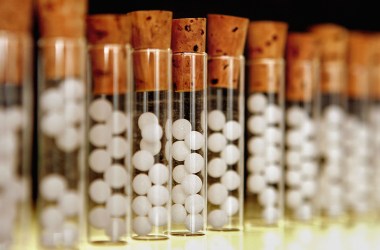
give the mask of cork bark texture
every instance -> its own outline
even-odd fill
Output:
[[[29,33],[31,29],[32,25],[32,14],[33,0],[0,0],[0,30],[3,30],[16,33]]]
[[[371,99],[376,100],[380,100],[380,33],[376,33],[372,35],[371,42],[371,61],[370,82],[370,91],[369,91]]]

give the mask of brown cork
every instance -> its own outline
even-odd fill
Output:
[[[173,19],[172,26],[172,31],[171,46],[173,53],[194,52],[205,52],[206,40],[206,18],[183,18],[181,19]]]
[[[312,98],[314,88],[315,89],[318,70],[318,59],[319,59],[316,41],[311,33],[292,33],[288,35],[286,50],[286,71],[286,99],[290,101],[310,101]]]
[[[380,33],[376,33],[372,35],[371,42],[371,53],[372,51],[371,60],[370,83],[370,97],[375,100],[380,100]]]
[[[0,0],[0,30],[2,30],[19,33],[29,33],[32,26],[32,6],[33,0]]]

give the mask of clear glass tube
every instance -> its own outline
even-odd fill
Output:
[[[248,66],[249,72],[249,96],[247,100],[248,117],[247,118],[247,143],[246,145],[248,153],[247,166],[247,177],[246,186],[247,190],[246,219],[246,226],[249,228],[266,227],[278,227],[283,218],[283,189],[284,189],[282,176],[283,172],[283,147],[284,125],[283,119],[284,107],[284,59],[259,59],[250,61]]]
[[[127,236],[127,226],[129,222],[130,196],[130,135],[131,131],[130,108],[130,81],[131,77],[130,46],[118,44],[107,44],[103,45],[89,45],[89,52],[90,65],[89,74],[89,90],[87,106],[86,149],[86,185],[87,205],[86,209],[87,233],[88,242],[92,244],[125,244]]]
[[[82,198],[84,157],[84,146],[86,80],[85,61],[86,55],[84,39],[56,38],[46,38],[38,41],[39,55],[39,66],[38,84],[39,96],[38,119],[38,139],[39,145],[38,152],[39,156],[38,161],[39,171],[38,183],[39,187],[38,206],[37,216],[39,224],[38,228],[40,248],[64,248],[77,249],[79,245],[81,226],[81,214],[83,214]]]
[[[176,72],[173,79],[174,90],[173,95],[173,102],[172,128],[167,131],[172,141],[172,149],[171,153],[173,168],[172,174],[171,211],[171,234],[179,236],[189,236],[204,235],[206,227],[206,205],[207,201],[206,192],[206,176],[207,154],[206,141],[207,135],[205,113],[207,109],[207,96],[206,73],[207,57],[206,53],[175,53],[173,56],[173,68]]]
[[[30,170],[31,164],[32,112],[33,104],[32,99],[33,93],[31,89],[32,83],[32,73],[31,69],[32,57],[32,43],[29,35],[19,34],[15,34],[4,31],[0,31],[0,174],[0,249],[10,249],[23,247],[25,243],[30,241],[31,206],[31,181]]]
[[[207,119],[208,129],[208,174],[207,178],[208,196],[208,227],[210,230],[227,231],[237,231],[243,229],[244,183],[244,103],[244,56],[219,56],[217,57],[210,57],[208,61],[209,74],[208,85],[208,115]]]
[[[134,69],[133,98],[132,104],[133,112],[133,136],[131,165],[132,169],[132,238],[140,240],[159,240],[168,238],[170,212],[170,195],[171,149],[170,124],[172,114],[171,101],[171,49],[148,49],[133,50],[132,56]]]

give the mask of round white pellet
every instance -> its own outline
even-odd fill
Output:
[[[195,194],[199,192],[202,188],[203,183],[199,176],[193,174],[188,174],[183,180],[181,184],[183,191],[187,194]]]
[[[264,112],[268,102],[266,96],[260,93],[256,93],[258,94],[254,94],[250,95],[247,101],[247,107],[250,113],[259,113]]]
[[[239,210],[239,202],[237,198],[233,196],[228,196],[224,202],[220,207],[223,211],[225,211],[228,216],[232,216],[236,214]]]
[[[146,196],[137,196],[137,197],[133,199],[132,206],[132,208],[133,212],[139,216],[146,216],[151,208],[152,208],[152,205]]]
[[[265,206],[269,206],[274,205],[277,201],[278,196],[276,190],[272,187],[268,187],[264,189],[260,192],[259,197],[259,201],[261,205]]]
[[[99,122],[103,122],[107,120],[111,115],[112,111],[112,103],[105,99],[95,99],[97,100],[91,102],[89,109],[89,111],[88,111],[91,118],[95,121]]]
[[[89,214],[89,221],[92,226],[99,229],[104,229],[108,224],[111,218],[109,212],[103,207],[96,207],[92,209],[91,210]]]
[[[301,155],[299,151],[291,150],[290,150],[286,152],[286,155],[285,160],[287,165],[292,168],[294,167],[298,167],[301,163]]]
[[[191,153],[185,158],[184,165],[188,173],[190,173],[194,174],[199,172],[203,170],[205,165],[204,159],[200,154],[196,153]]]
[[[171,208],[171,219],[174,224],[181,224],[185,222],[187,214],[186,210],[183,205],[179,204],[174,204]]]
[[[110,155],[108,152],[102,149],[97,149],[92,151],[89,157],[89,165],[90,167],[94,172],[101,173],[103,172],[111,166],[111,162],[112,162]]]
[[[188,148],[189,148],[192,150],[198,150],[204,146],[205,144],[205,140],[203,134],[197,131],[192,131],[187,135],[185,137],[185,142]]]
[[[290,147],[299,147],[303,146],[304,140],[302,132],[299,130],[294,129],[287,131],[286,136],[286,145]]]
[[[172,190],[171,197],[172,195],[172,201],[177,204],[184,204],[187,197],[187,195],[184,191],[181,185],[176,185]]]
[[[239,122],[235,121],[229,121],[224,125],[223,129],[223,133],[226,138],[231,141],[233,141],[239,139],[242,134],[242,127]]]
[[[177,161],[184,161],[186,158],[191,152],[189,148],[184,141],[177,141],[173,143],[172,148],[172,153],[173,159],[175,159]]]
[[[297,218],[301,219],[302,220],[310,220],[313,214],[311,205],[309,204],[303,204],[296,210],[296,214]]]
[[[247,182],[248,190],[253,193],[259,193],[263,191],[266,186],[265,178],[261,175],[257,175],[255,174],[249,176]]]
[[[89,139],[90,143],[97,147],[102,147],[107,145],[111,140],[112,136],[111,132],[107,126],[103,124],[97,124],[93,126],[92,126],[89,132]]]
[[[301,192],[304,197],[309,198],[313,197],[316,194],[317,190],[317,186],[315,182],[316,181],[310,180],[306,180],[302,182],[301,187]]]
[[[279,166],[274,165],[270,165],[266,167],[264,171],[264,175],[267,183],[271,184],[275,184],[279,183],[279,182],[281,178],[281,170]]]
[[[289,190],[286,194],[286,203],[288,207],[292,208],[296,208],[302,204],[302,196],[300,191],[296,190]]]
[[[207,167],[208,175],[214,178],[220,178],[225,173],[227,169],[227,165],[224,160],[223,160],[219,158],[213,158],[210,162],[209,160]]]
[[[143,139],[140,142],[140,149],[143,150],[150,152],[153,155],[157,155],[161,150],[161,141],[159,141],[152,143],[148,142]]]
[[[281,151],[279,147],[273,146],[268,146],[266,149],[266,161],[268,164],[272,164],[280,162],[281,158]]]
[[[201,212],[204,208],[204,199],[201,195],[197,194],[195,194],[187,197],[185,201],[185,208],[188,213],[193,214],[197,214]]]
[[[9,162],[10,166],[15,164],[15,156],[17,153],[19,141],[15,133],[9,132],[4,132],[6,133],[1,133],[0,142],[0,155],[2,158],[2,163],[6,161]]]
[[[60,85],[60,88],[65,99],[70,100],[77,99],[81,99],[84,97],[85,93],[85,89],[84,84],[81,80],[73,78],[68,78],[64,80],[63,80]]]
[[[204,222],[203,217],[202,215],[198,214],[190,214],[186,216],[185,222],[186,228],[193,233],[197,232],[203,229]]]
[[[151,232],[152,228],[148,218],[140,216],[133,219],[133,223],[132,228],[135,234],[142,236],[148,235]]]
[[[113,195],[107,199],[106,206],[107,211],[108,211],[111,216],[119,217],[125,215],[126,211],[126,200],[124,196],[120,194],[115,194]]]
[[[129,145],[128,147],[128,143],[125,138],[124,138],[120,136],[116,136],[112,138],[112,140],[108,143],[107,148],[107,150],[114,159],[120,159],[124,158],[128,151]]]
[[[45,176],[42,180],[41,184],[40,185],[40,192],[43,198],[48,201],[54,201],[60,198],[64,193],[66,189],[67,185],[66,178],[65,180],[62,176],[55,174],[50,174],[52,175]]]
[[[117,110],[115,112],[114,110],[111,117],[112,118],[108,120],[108,125],[111,130],[113,134],[119,134],[123,133],[126,129],[128,120],[127,121],[127,116],[124,112]]]
[[[107,169],[104,174],[104,179],[107,184],[111,187],[116,189],[121,188],[126,184],[126,181],[128,177],[128,172],[127,174],[126,168],[121,165],[116,164]]]
[[[290,126],[301,126],[303,123],[305,119],[306,115],[305,111],[301,108],[297,106],[293,106],[287,110],[286,117],[287,125]]]
[[[174,122],[172,126],[172,134],[175,139],[180,140],[184,140],[187,135],[192,131],[192,126],[190,122],[188,120],[184,119],[179,119],[175,121]]]
[[[300,185],[302,180],[302,176],[300,172],[301,171],[290,170],[288,171],[287,171],[285,179],[287,185],[291,187],[296,187]]]
[[[80,198],[76,191],[69,191],[67,192],[66,192],[59,198],[58,202],[58,206],[59,208],[65,216],[72,216],[77,215],[79,210]]]
[[[212,228],[219,229],[223,228],[223,226],[227,224],[228,220],[228,216],[226,212],[222,210],[217,209],[212,211],[208,214],[208,224],[210,224]]]
[[[148,216],[150,223],[155,226],[159,227],[164,226],[167,224],[168,218],[168,213],[166,208],[161,206],[157,206],[150,209]]]
[[[305,142],[302,146],[302,151],[301,153],[304,158],[313,158],[317,157],[318,153],[317,144],[316,146],[315,142],[309,141],[307,142]]]
[[[173,178],[176,183],[181,183],[184,178],[188,173],[187,173],[185,168],[184,165],[180,165],[176,166],[173,170],[172,174]]]
[[[148,175],[144,174],[137,174],[139,175],[135,176],[132,182],[133,191],[139,195],[143,195],[147,194],[148,190],[151,188],[152,184]]]
[[[47,89],[41,93],[40,101],[40,105],[43,111],[53,111],[62,109],[62,108],[64,104],[64,99],[62,93],[56,88],[50,88],[48,89]]]
[[[228,170],[221,178],[221,183],[230,191],[235,190],[239,187],[241,182],[240,180],[240,176],[236,171],[232,170]]]
[[[57,146],[63,151],[67,153],[70,153],[77,149],[79,145],[79,136],[78,130],[73,127],[66,127],[62,133],[57,136],[56,141]]]
[[[65,127],[65,123],[64,116],[61,114],[57,112],[52,112],[43,116],[41,122],[41,131],[46,135],[52,137],[58,136],[60,134],[64,131]]]
[[[67,124],[72,124],[72,125],[80,121],[84,117],[81,117],[82,114],[81,109],[84,109],[83,105],[79,105],[74,102],[70,101],[71,102],[67,102],[64,106],[63,115],[64,113],[64,118]]]
[[[250,156],[247,161],[247,167],[249,172],[252,173],[258,174],[262,173],[265,168],[265,158],[260,156]]]
[[[126,223],[123,219],[119,218],[112,218],[109,222],[109,223],[106,227],[105,231],[107,235],[111,238],[111,241],[115,242],[119,241],[121,237],[125,237],[126,235]]]
[[[146,125],[153,124],[158,124],[158,120],[157,116],[153,113],[149,112],[144,112],[146,113],[141,114],[138,119],[138,126],[140,129],[141,131]]]
[[[166,184],[169,178],[169,171],[168,167],[160,163],[155,163],[157,164],[153,165],[151,169],[149,170],[148,175],[150,179],[153,184],[161,185]]]
[[[343,120],[344,116],[344,112],[341,107],[333,105],[330,105],[324,112],[324,117],[328,123],[333,124],[340,124]]]
[[[222,151],[225,147],[227,145],[227,141],[224,135],[220,133],[212,133],[208,138],[208,143],[207,141],[208,147],[208,148],[211,152],[218,153]]]
[[[263,215],[262,213],[263,218],[267,224],[275,224],[279,217],[279,212],[277,208],[271,206],[267,206],[263,211]]]
[[[248,131],[253,134],[257,134],[259,135],[264,133],[266,129],[267,125],[267,123],[265,117],[261,115],[253,115],[249,117],[247,124]]]
[[[265,140],[261,137],[252,137],[248,142],[248,149],[249,153],[256,155],[264,155],[266,147],[266,145]]]
[[[226,122],[226,118],[224,114],[219,110],[214,110],[208,113],[208,126],[211,130],[216,131],[218,131],[222,130]]]
[[[40,217],[43,228],[46,229],[56,230],[61,228],[64,222],[64,216],[62,212],[57,207],[53,206],[49,206],[42,209]]]
[[[152,205],[157,206],[161,206],[168,202],[170,197],[169,196],[169,192],[167,188],[163,186],[159,185],[153,185],[148,191],[147,196]]]
[[[314,122],[310,120],[308,120],[304,122],[302,126],[302,130],[304,137],[311,137],[315,135],[316,134],[316,130],[317,130],[316,126]]]
[[[239,148],[236,145],[230,144],[226,146],[221,153],[221,158],[225,161],[227,165],[233,165],[237,163],[240,159],[240,152]]]
[[[146,141],[152,143],[154,143],[160,141],[163,135],[163,131],[161,126],[158,124],[146,124],[141,131],[142,138]]]
[[[147,171],[153,166],[154,162],[154,158],[150,152],[144,150],[140,150],[140,151],[135,152],[132,158],[132,163],[135,168],[140,171]]]
[[[68,222],[67,222],[63,225],[62,232],[62,245],[66,247],[74,247],[77,243],[79,236],[78,225],[74,223]]]
[[[107,183],[100,179],[96,179],[98,180],[94,180],[90,185],[89,190],[90,199],[97,203],[105,203],[110,196],[111,194],[111,190]]]
[[[266,107],[265,112],[265,117],[268,124],[276,124],[280,123],[280,122],[282,118],[282,112],[280,108],[276,105],[274,104],[270,104]]]
[[[217,205],[221,205],[226,199],[228,195],[228,191],[226,187],[223,185],[219,183],[214,183],[208,187],[208,201],[212,204]]]
[[[165,124],[165,135],[167,140],[169,141],[171,139],[172,135],[172,123],[170,119],[168,119]]]
[[[265,132],[264,137],[266,141],[267,144],[280,144],[282,140],[282,135],[280,129],[276,127],[271,127],[273,126],[267,128]]]

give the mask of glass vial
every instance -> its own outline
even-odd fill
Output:
[[[318,187],[318,176],[319,164],[317,127],[318,121],[318,98],[319,60],[315,40],[310,33],[292,33],[288,35],[287,48],[286,83],[285,142],[285,170],[284,174],[285,186],[284,202],[285,204],[285,219],[287,224],[299,223],[302,222],[309,223],[316,219],[317,211],[316,202]]]
[[[208,219],[208,229],[220,231],[237,231],[243,229],[244,181],[244,78],[244,60],[243,53],[249,20],[244,18],[220,15],[208,15],[208,51],[209,55],[208,64],[208,109],[207,113],[208,141],[208,162],[207,179],[208,203],[207,207]]]
[[[344,147],[343,142],[344,138],[343,127],[345,120],[345,98],[344,94],[346,82],[346,64],[348,35],[347,30],[337,25],[325,24],[312,27],[311,31],[317,39],[321,56],[319,97],[320,103],[320,118],[318,131],[319,137],[320,171],[319,169],[319,187],[317,204],[322,221],[322,223],[335,221],[340,222],[345,219],[346,208],[344,198],[344,186],[343,167]]]
[[[31,212],[31,178],[30,174],[32,127],[32,122],[31,122],[33,107],[32,99],[33,93],[31,88],[32,84],[32,74],[31,70],[32,54],[32,43],[29,34],[21,34],[0,30],[0,174],[0,249],[12,249],[21,247],[24,243],[29,241]]]
[[[134,86],[132,106],[133,110],[132,147],[132,156],[131,160],[132,168],[132,238],[139,240],[163,240],[168,238],[170,209],[171,138],[170,134],[172,110],[171,103],[171,75],[172,53],[170,48],[172,13],[168,11],[137,11],[131,13],[132,29],[132,45],[134,49],[132,54],[134,74]],[[157,31],[156,27],[161,27]]]
[[[247,224],[248,228],[263,227],[278,227],[283,218],[283,146],[284,128],[283,124],[284,110],[284,62],[283,58],[287,29],[287,24],[278,22],[262,22],[251,22],[249,29],[248,42],[249,56],[250,60],[248,64],[249,71],[247,109],[248,109],[247,126],[247,142],[246,146],[248,151],[247,168],[248,172],[247,177]]]
[[[87,213],[85,218],[87,222],[87,236],[89,244],[125,244],[127,239],[127,226],[129,222],[130,186],[130,135],[131,130],[130,109],[130,85],[131,74],[130,51],[130,21],[128,15],[92,15],[87,18],[87,32],[90,45],[88,49],[90,62],[89,81],[90,82],[87,107],[86,149],[86,177]],[[106,36],[98,34],[107,34]]]

